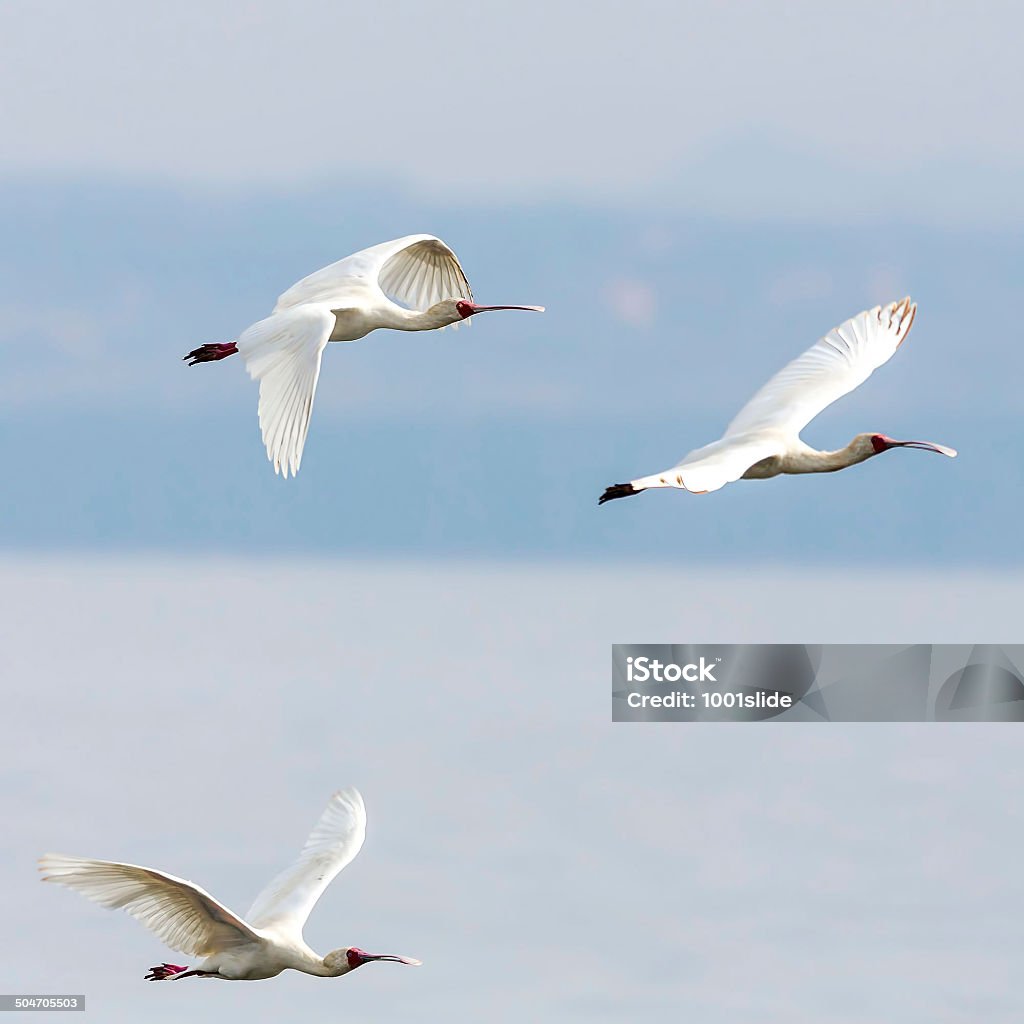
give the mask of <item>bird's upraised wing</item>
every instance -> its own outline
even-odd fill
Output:
[[[255,928],[290,932],[299,937],[305,922],[317,901],[337,874],[356,857],[364,841],[366,820],[365,808],[360,793],[352,787],[335,793],[313,830],[296,862],[276,877],[257,897],[247,916]]]
[[[276,313],[248,328],[238,339],[237,347],[245,362],[249,375],[260,383],[259,421],[268,456],[276,471],[286,476],[297,474],[311,416],[322,356],[336,321],[331,309],[322,305],[303,305]]]
[[[431,236],[411,236],[401,241],[408,243],[390,254],[381,267],[378,279],[381,290],[392,300],[405,307],[422,311],[445,299],[473,299],[472,290],[455,253],[441,240]]]
[[[771,378],[736,415],[726,430],[724,438],[756,431],[774,429],[794,436],[826,407],[864,382],[875,369],[889,360],[909,332],[917,307],[908,297],[883,307],[877,307],[859,314],[835,328]]]
[[[249,926],[201,888],[188,881],[148,868],[130,864],[46,854],[38,861],[44,880],[68,886],[107,908],[125,910],[152,931],[170,948],[190,956],[209,956],[219,951],[241,947],[263,940]]]
[[[278,298],[275,313],[305,303],[330,303],[346,299],[346,289],[358,283],[378,287],[389,299],[409,309],[424,311],[443,299],[473,299],[472,290],[455,253],[440,239],[426,234],[417,234],[390,241],[365,249],[317,271],[293,285]]]

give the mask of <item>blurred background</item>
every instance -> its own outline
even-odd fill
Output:
[[[737,1020],[1017,1021],[1011,908],[1021,886],[1004,852],[1019,840],[1019,760],[1011,732],[994,727],[611,727],[606,687],[611,642],[1013,642],[1021,597],[1020,331],[1024,142],[1016,128],[1024,81],[1017,52],[1024,16],[1017,5],[657,3],[266,3],[7,0],[0,8],[0,436],[5,441],[6,499],[0,503],[0,585],[7,603],[0,663],[16,728],[0,790],[19,831],[0,841],[13,914],[3,990],[86,991],[102,1020],[269,1019],[339,1012],[380,1021],[408,1011],[453,1020]],[[144,862],[195,878],[237,910],[296,848],[334,787],[361,785],[372,824],[366,850],[311,922],[315,945],[377,945],[426,960],[421,973],[369,969],[340,984],[291,977],[265,986],[143,986],[142,973],[167,954],[136,925],[32,881],[32,859],[46,849]],[[544,303],[547,313],[480,317],[470,331],[376,335],[327,351],[300,475],[275,478],[259,440],[255,389],[236,360],[189,370],[180,358],[199,343],[232,340],[298,278],[361,247],[420,230],[439,235],[458,252],[480,302]],[[953,445],[957,461],[901,451],[841,474],[738,484],[706,498],[659,492],[597,509],[604,486],[662,468],[715,436],[768,376],[847,316],[910,293],[921,306],[908,344],[865,385],[817,418],[805,439],[831,449],[866,429]]]
[[[1024,143],[1009,125],[1022,80],[1012,47],[1024,17],[1010,4],[955,14],[925,3],[896,5],[598,4],[445,5],[344,3],[156,5],[24,3],[5,4],[0,212],[0,380],[9,477],[21,486],[0,516],[0,536],[10,546],[515,557],[824,561],[1001,563],[1021,556],[1009,543],[1021,494],[1019,388],[1024,362],[1016,312],[1021,303]],[[298,278],[359,248],[418,230],[439,234],[459,252],[480,301],[545,303],[547,314],[481,317],[467,333],[379,334],[326,353],[302,475],[287,484],[267,472],[256,421],[256,390],[237,361],[188,370],[180,357],[201,342],[232,340]],[[847,316],[910,293],[921,305],[911,341],[874,379],[811,424],[808,441],[832,449],[866,429],[957,446],[958,463],[903,451],[847,474],[731,487],[707,501],[660,493],[596,510],[604,486],[660,469],[718,436],[734,412],[778,368]]]

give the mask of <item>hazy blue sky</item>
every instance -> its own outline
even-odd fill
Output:
[[[1019,1020],[1020,876],[1015,856],[1024,828],[1019,791],[1024,781],[1018,727],[611,725],[609,644],[649,637],[765,641],[905,641],[910,637],[1000,642],[1019,627],[1020,579],[961,573],[739,573],[504,567],[108,559],[0,562],[0,587],[18,598],[6,612],[2,656],[7,687],[5,756],[19,771],[2,775],[5,932],[2,987],[87,993],[91,1018],[106,1023],[318,1019],[523,1022],[791,1022],[898,1020],[904,1024],[1007,1024]],[[422,969],[370,967],[336,982],[291,975],[267,983],[150,985],[141,976],[169,954],[137,922],[35,880],[35,858],[46,850],[147,863],[192,878],[241,913],[264,882],[295,854],[331,790],[348,782],[361,786],[369,812],[367,845],[313,912],[306,937],[319,949],[352,943],[421,957]]]
[[[943,565],[1019,563],[1016,512],[1024,498],[1019,382],[1024,374],[1024,345],[1018,344],[1024,246],[1020,231],[871,222],[856,226],[735,223],[648,210],[634,217],[612,204],[511,203],[500,192],[480,207],[416,197],[383,185],[289,190],[285,185],[248,195],[86,181],[9,184],[0,194],[0,351],[0,436],[10,436],[5,468],[20,483],[16,500],[0,508],[0,541],[5,547],[196,547],[240,550],[555,557],[732,562],[859,562]],[[425,227],[457,247],[481,300],[543,302],[546,314],[487,314],[468,330],[410,334],[383,332],[326,351],[303,469],[296,481],[274,478],[259,440],[255,387],[237,360],[187,369],[180,357],[200,342],[227,340],[269,310],[277,294],[295,278],[351,249]],[[664,492],[596,508],[605,485],[662,468],[719,433],[756,386],[835,323],[867,306],[909,293],[921,304],[910,341],[864,385],[823,413],[806,431],[808,442],[833,449],[864,429],[950,444],[962,452],[955,462],[920,452],[898,451],[837,475],[741,483],[703,498]]]
[[[6,60],[0,63],[0,238],[0,436],[9,437],[7,469],[23,486],[0,513],[2,547],[177,547],[551,557],[974,564],[1020,560],[1013,517],[1023,497],[1019,403],[1024,144],[1010,125],[1024,93],[1015,47],[1024,19],[1016,5],[834,4],[476,4],[138,4],[98,2],[0,5]],[[409,336],[386,332],[327,352],[301,479],[270,479],[256,428],[256,392],[237,361],[187,370],[179,357],[200,343],[235,338],[295,279],[361,246],[426,229],[455,246],[482,301],[545,303],[544,316],[494,315],[464,332]],[[831,479],[744,484],[698,502],[668,493],[596,510],[605,485],[659,469],[712,438],[770,374],[848,315],[910,293],[921,305],[911,342],[873,378],[810,425],[809,442],[835,448],[863,429],[957,446],[957,463],[902,451]]]
[[[255,182],[289,183],[347,173],[405,181],[436,193],[492,201],[497,192],[535,196],[595,196],[629,203],[654,197],[671,206],[761,217],[770,210],[844,217],[904,207],[943,220],[981,217],[999,223],[1024,214],[1016,183],[1024,164],[1024,143],[1012,125],[1023,74],[1017,52],[1024,16],[1018,4],[857,3],[594,2],[586,5],[538,0],[504,4],[338,3],[334,0],[239,5],[228,0],[142,5],[123,0],[90,3],[7,0],[0,14],[6,56],[0,69],[0,127],[6,171],[113,174],[219,183],[232,191]]]

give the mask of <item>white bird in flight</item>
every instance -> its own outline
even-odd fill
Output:
[[[281,295],[271,315],[247,328],[236,341],[201,345],[183,358],[191,365],[219,360],[240,352],[250,377],[260,381],[259,418],[265,448],[276,472],[294,476],[298,471],[310,420],[323,351],[329,341],[352,342],[379,328],[407,331],[432,330],[458,324],[481,312],[506,309],[543,311],[543,307],[511,305],[487,306],[474,304],[471,288],[455,253],[440,238],[418,233],[361,250],[300,280]]]
[[[302,928],[314,906],[336,875],[357,855],[364,841],[366,818],[362,797],[355,788],[336,791],[314,828],[296,862],[272,880],[258,896],[243,920],[194,883],[152,869],[129,864],[46,854],[39,861],[44,880],[66,885],[105,907],[126,910],[158,936],[168,947],[187,955],[205,958],[193,968],[165,963],[151,969],[146,981],[177,980],[189,977],[212,977],[230,980],[255,980],[271,978],[289,969],[320,977],[339,977],[371,961],[388,961],[419,966],[420,961],[402,956],[370,954],[357,947],[342,947],[320,957],[303,941]]]
[[[859,433],[845,448],[835,451],[818,451],[801,440],[799,433],[822,410],[863,383],[875,369],[889,360],[908,334],[918,307],[907,299],[860,313],[837,327],[772,377],[735,416],[721,439],[690,452],[675,467],[625,483],[608,486],[598,504],[653,488],[672,487],[696,493],[708,493],[738,479],[763,479],[782,474],[829,472],[849,467],[892,448],[920,448],[955,458],[956,450],[933,442],[896,440],[880,433]]]

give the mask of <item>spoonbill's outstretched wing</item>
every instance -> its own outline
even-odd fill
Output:
[[[440,239],[426,234],[416,234],[387,242],[365,249],[317,271],[296,283],[278,298],[275,313],[305,303],[331,303],[345,298],[347,291],[356,281],[378,287],[388,298],[406,308],[424,311],[441,300],[450,298],[472,300],[472,290],[455,253]]]
[[[365,835],[366,815],[362,797],[355,788],[346,788],[335,793],[310,835],[297,861],[276,877],[257,897],[247,916],[255,928],[276,930],[300,936],[305,922],[317,901],[337,874],[356,857],[363,843]]]
[[[69,886],[88,898],[108,908],[125,910],[157,935],[168,947],[187,955],[206,956],[263,941],[249,926],[201,888],[190,882],[149,868],[123,863],[69,857],[56,854],[46,854],[39,861],[44,880]]]
[[[737,414],[727,428],[724,438],[765,430],[776,430],[794,437],[825,408],[863,383],[875,369],[889,360],[910,330],[917,308],[908,298],[860,313],[834,329],[772,377]]]
[[[248,374],[260,383],[259,420],[267,453],[276,471],[286,476],[297,474],[310,421],[323,352],[335,324],[335,316],[327,305],[301,305],[282,310],[255,324],[242,333],[237,342],[238,352],[243,356]]]

